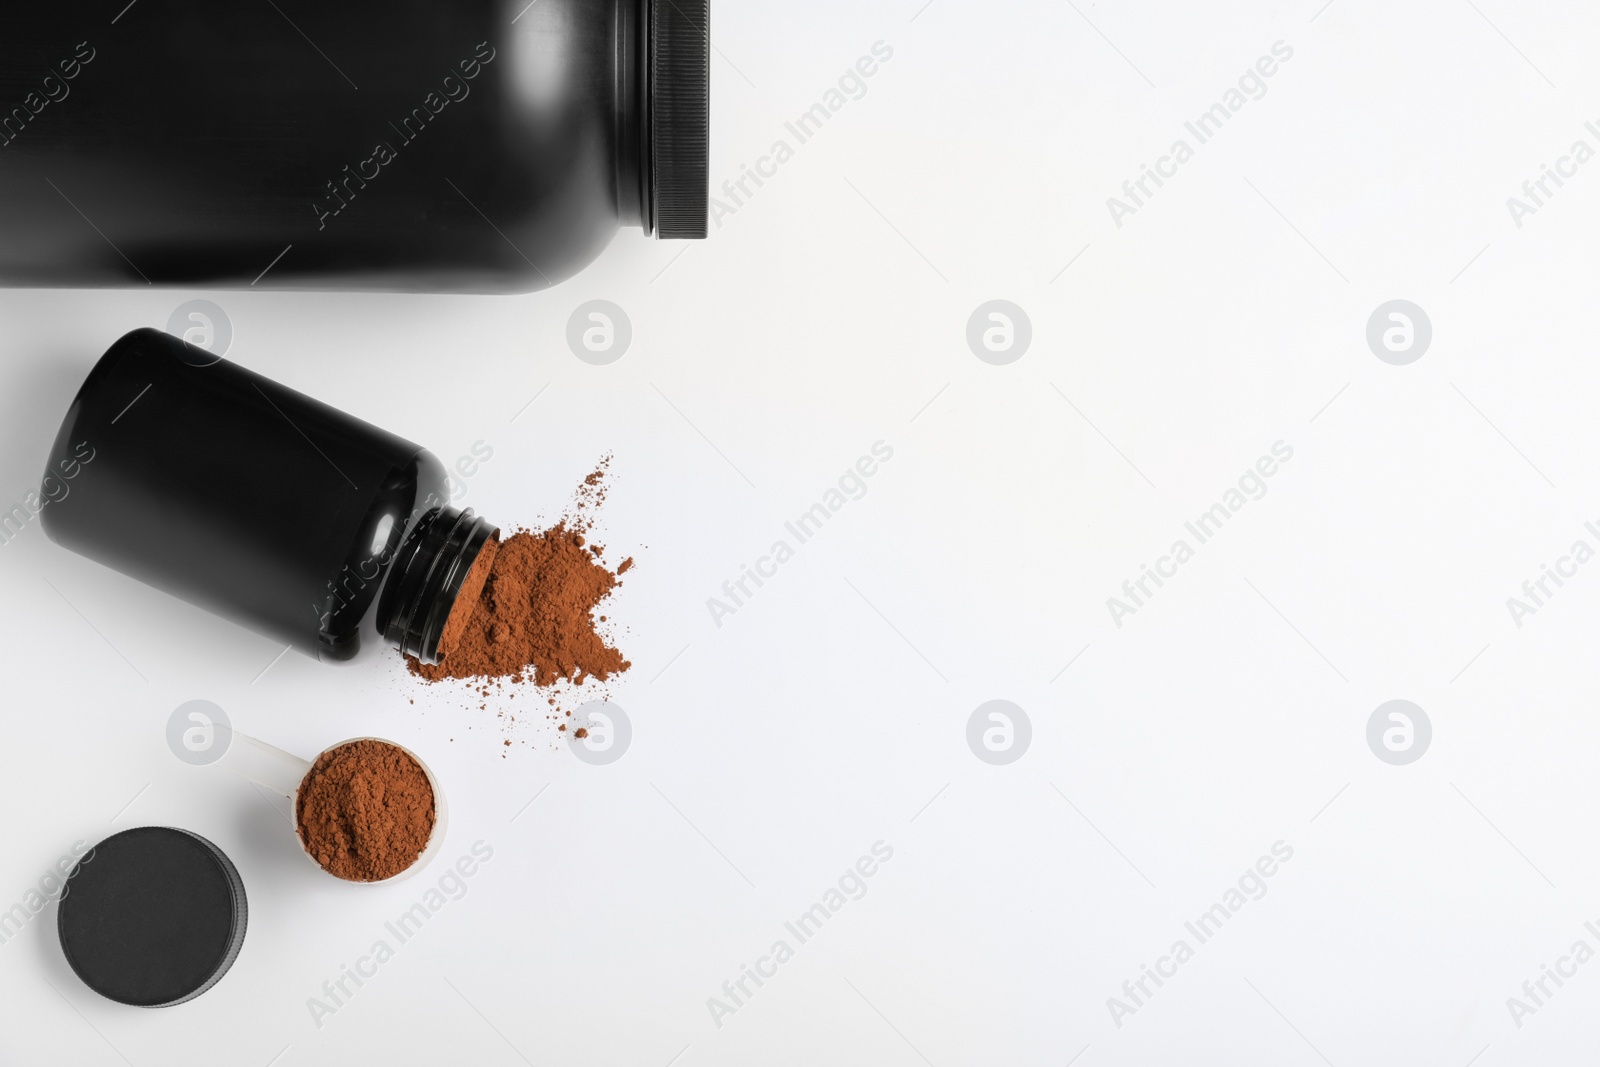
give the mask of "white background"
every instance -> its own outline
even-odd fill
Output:
[[[616,455],[602,541],[639,561],[608,609],[634,667],[609,693],[633,718],[633,747],[613,766],[586,766],[534,723],[509,728],[454,689],[419,687],[388,658],[340,669],[298,656],[55,547],[35,524],[0,549],[0,645],[6,649],[0,908],[13,904],[70,845],[144,823],[187,826],[231,854],[249,888],[250,929],[239,961],[215,990],[174,1010],[129,1010],[94,997],[63,965],[50,907],[0,950],[0,1062],[100,1064],[405,1062],[676,1064],[1494,1064],[1577,1062],[1595,1056],[1600,963],[1587,964],[1518,1028],[1506,1003],[1600,919],[1593,658],[1600,564],[1590,564],[1518,628],[1505,603],[1598,520],[1593,316],[1600,163],[1590,163],[1519,229],[1505,203],[1600,118],[1599,15],[1585,5],[1462,0],[1206,4],[912,1],[716,7],[713,185],[738,176],[880,39],[894,57],[756,194],[690,248],[623,233],[594,267],[553,291],[516,299],[211,293],[233,322],[232,359],[421,443],[450,463],[481,439],[494,449],[463,499],[504,526],[553,518],[602,452]],[[375,890],[335,884],[299,857],[281,809],[219,769],[184,766],[164,746],[167,714],[194,697],[217,701],[239,728],[306,755],[348,735],[381,734],[418,750],[442,778],[452,812],[444,863],[484,840],[495,857],[335,1015],[315,1026],[306,1003],[420,897],[439,871]],[[191,292],[0,292],[0,503],[34,487],[60,416],[91,361],[125,329],[162,325]],[[704,603],[880,439],[895,457],[749,604],[716,628]],[[1138,614],[1115,627],[1105,603],[1281,439],[1294,457]],[[1294,57],[1120,229],[1105,206],[1280,39]],[[715,1023],[707,1004],[880,839],[894,858],[735,1014]],[[1294,856],[1154,997],[1116,1026],[1107,1004],[1280,839]],[[567,317],[590,298],[624,306],[635,338],[620,362],[587,366],[566,348]],[[1368,315],[1395,297],[1425,308],[1435,337],[1417,363],[1391,367],[1366,346]],[[1009,367],[981,363],[964,339],[972,310],[999,297],[1027,310],[1033,345]],[[1367,748],[1367,717],[1395,697],[1425,708],[1434,740],[1419,762],[1390,767]],[[1019,762],[990,767],[966,746],[967,717],[997,697],[1025,708],[1034,738]]]

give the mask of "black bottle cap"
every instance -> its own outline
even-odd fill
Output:
[[[79,860],[68,878],[58,909],[58,935],[68,963],[89,988],[116,1002],[145,1008],[176,1005],[202,994],[223,977],[241,950],[247,923],[246,894],[235,866],[219,848],[200,836],[175,828],[143,827],[120,832],[99,843]]]
[[[702,239],[707,236],[709,169],[709,103],[710,75],[709,0],[651,0],[651,88],[654,220],[658,239]]]

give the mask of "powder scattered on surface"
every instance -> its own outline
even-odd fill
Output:
[[[584,549],[584,535],[564,520],[541,533],[518,529],[500,544],[481,595],[454,648],[438,665],[428,665],[408,656],[407,669],[431,682],[445,679],[504,680],[549,686],[563,679],[580,686],[589,677],[602,681],[629,668],[630,662],[597,632],[593,611],[617,586],[617,575]],[[478,691],[488,696],[486,683]],[[580,493],[579,508],[586,503]]]
[[[377,881],[396,876],[416,862],[431,837],[435,822],[435,796],[425,773],[416,760],[398,746],[375,740],[360,740],[323,752],[301,783],[298,795],[297,816],[298,831],[308,853],[328,872],[347,881]]]
[[[581,482],[558,520],[539,531],[521,527],[502,540],[476,605],[459,596],[455,611],[470,606],[457,643],[438,665],[427,666],[405,656],[406,671],[430,684],[444,683],[465,698],[465,709],[491,712],[503,729],[514,732],[537,728],[552,747],[565,747],[571,737],[588,737],[569,727],[550,731],[549,726],[573,715],[569,705],[610,697],[607,683],[631,666],[615,645],[613,614],[595,614],[621,582],[620,575],[633,567],[631,556],[615,569],[606,567],[605,546],[595,542],[600,508],[606,498],[611,457],[608,453]],[[519,688],[537,707],[513,714]],[[508,738],[497,749],[505,759],[513,742]]]

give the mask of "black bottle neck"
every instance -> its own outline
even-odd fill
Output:
[[[470,509],[441,507],[427,511],[418,521],[394,559],[381,592],[375,621],[388,644],[430,666],[440,661],[439,642],[466,577],[486,544],[499,535],[496,527]]]

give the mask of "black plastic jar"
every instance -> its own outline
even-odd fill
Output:
[[[97,362],[74,398],[53,446],[45,475],[41,523],[50,540],[129,576],[326,660],[350,660],[361,650],[363,629],[427,663],[437,663],[444,625],[475,559],[499,530],[469,509],[450,508],[447,472],[432,454],[410,442],[157,330],[141,329],[121,337]]]
[[[0,234],[0,285],[98,287],[153,284],[260,288],[486,292],[526,292],[558,283],[590,263],[624,224],[668,239],[706,235],[709,60],[709,0],[277,0],[273,3],[91,1],[24,5],[7,12],[0,40]]]

